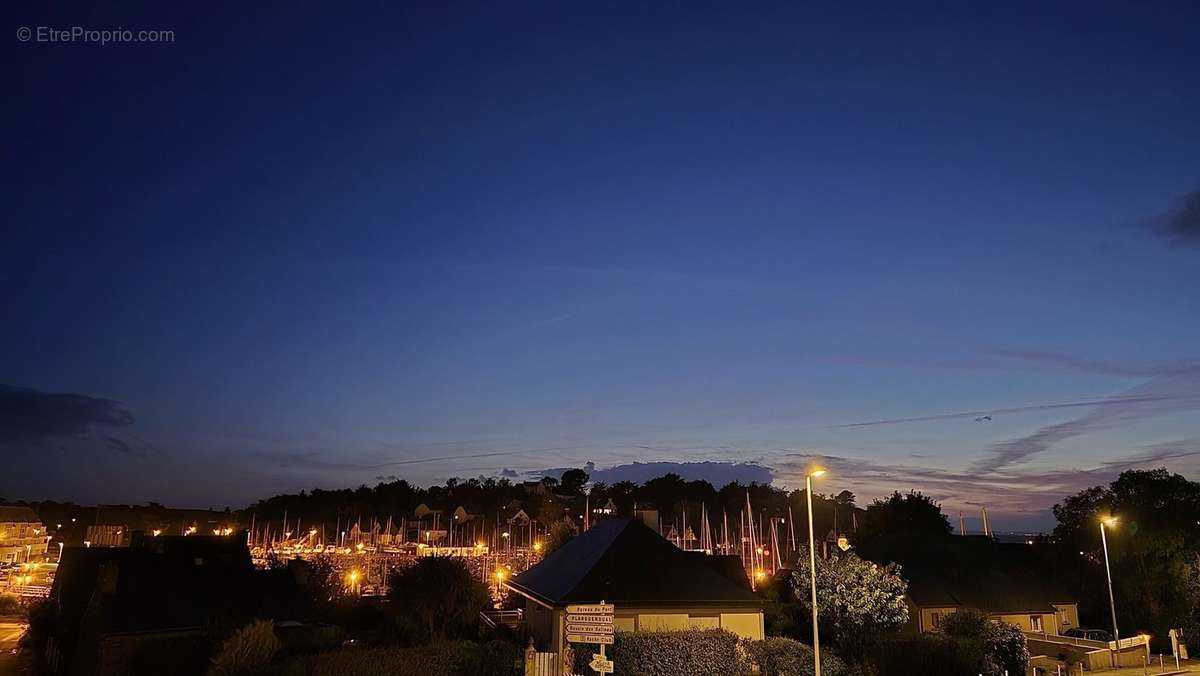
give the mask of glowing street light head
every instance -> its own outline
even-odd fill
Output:
[[[764,570],[760,569],[755,571],[755,579],[761,580],[765,578],[766,574]]]
[[[818,468],[810,472],[808,475],[815,478],[820,477],[826,474],[826,470],[822,468]]]
[[[152,529],[152,534],[155,538],[161,535],[161,529],[155,529],[153,531]]]
[[[495,573],[495,577],[499,580],[503,580],[506,574],[504,570],[502,569],[498,569]]]
[[[540,551],[542,548],[542,544],[539,542],[535,543],[534,542],[533,549],[536,551]]]
[[[1101,519],[1102,523],[1110,527],[1114,527],[1119,521],[1118,517],[1114,516],[1109,516]]]

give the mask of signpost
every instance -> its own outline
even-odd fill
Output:
[[[606,658],[605,646],[614,644],[614,605],[602,602],[597,604],[568,605],[566,609],[565,624],[566,641],[573,643],[599,644],[600,652],[594,655],[589,664],[591,669],[600,674],[614,674],[614,663]]]

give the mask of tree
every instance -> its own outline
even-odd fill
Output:
[[[1103,555],[1099,530],[1100,519],[1112,515],[1119,520],[1106,531],[1118,624],[1127,634],[1143,630],[1162,642],[1170,627],[1187,626],[1200,614],[1200,484],[1163,469],[1124,471],[1111,485],[1090,487],[1054,506],[1056,551],[1056,567],[1062,570],[1080,604],[1081,623],[1107,627],[1110,623]]]
[[[549,528],[542,552],[544,556],[560,548],[575,537],[575,531],[564,521],[559,520],[553,523]]]
[[[818,612],[822,627],[831,630],[833,641],[843,657],[860,662],[870,642],[885,633],[900,629],[908,620],[908,608],[904,600],[908,585],[899,574],[900,568],[894,564],[882,566],[861,559],[852,553],[817,560],[816,572]],[[802,566],[792,574],[795,598],[811,613],[811,588],[808,566]],[[798,560],[808,561],[808,553],[803,547]]]
[[[393,573],[389,579],[389,594],[390,608],[404,635],[414,642],[424,643],[469,635],[479,612],[486,606],[489,598],[486,588],[471,572],[462,561],[454,558],[434,556],[419,558],[416,563]]]
[[[569,469],[563,473],[559,485],[562,492],[569,495],[581,495],[582,489],[589,479],[589,475],[583,469]]]
[[[1029,657],[1026,638],[1016,626],[995,621],[989,618],[987,614],[978,609],[964,608],[946,617],[941,628],[947,636],[977,643],[984,662],[975,668],[990,676],[1001,676],[1006,673],[1013,674],[1025,674],[1028,665]]]
[[[860,538],[867,539],[883,534],[916,535],[950,535],[951,525],[948,518],[942,511],[940,505],[931,498],[917,491],[911,491],[905,495],[897,491],[885,499],[877,499],[866,509],[858,534]]]

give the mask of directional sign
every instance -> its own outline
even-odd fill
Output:
[[[614,644],[614,639],[613,635],[590,634],[581,634],[567,633],[566,636],[567,641],[573,643],[584,643],[610,645]]]
[[[610,615],[614,613],[615,607],[613,604],[602,604],[591,604],[569,605],[565,608],[568,614],[586,614],[601,615],[606,614]]]
[[[614,662],[605,658],[605,656],[600,654],[594,654],[592,659],[589,664],[590,668],[599,673],[614,673]]]
[[[591,634],[609,636],[613,635],[615,628],[611,625],[599,625],[579,624],[568,622],[566,625],[566,632],[573,634]]]
[[[612,615],[581,615],[568,613],[565,618],[565,622],[572,623],[605,626],[611,626],[615,623]]]

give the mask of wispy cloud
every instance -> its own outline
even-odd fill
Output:
[[[1200,189],[1186,194],[1179,199],[1172,209],[1157,220],[1157,225],[1160,232],[1174,243],[1192,245],[1200,245]]]
[[[1155,377],[1117,396],[1094,403],[1091,411],[1079,417],[1042,427],[1029,434],[993,445],[988,456],[974,465],[973,471],[984,474],[998,471],[1044,453],[1061,442],[1115,425],[1200,408],[1200,366],[1188,365],[1148,369],[1140,373],[1155,373]],[[1094,362],[1067,359],[1048,353],[1038,353],[1037,359],[1045,359],[1049,354],[1054,362],[1079,368],[1091,368]]]
[[[831,469],[830,481],[868,495],[879,495],[916,488],[953,507],[981,504],[1000,513],[1042,513],[1055,503],[1084,488],[1112,481],[1119,473],[1128,469],[1155,466],[1168,462],[1200,458],[1200,439],[1184,439],[1150,446],[1128,455],[1081,468],[1031,470],[1024,472],[999,472],[983,475],[974,470],[958,471],[934,467],[885,463],[859,457],[826,455],[809,452],[790,453],[772,462],[777,480],[797,483],[814,463]]]

